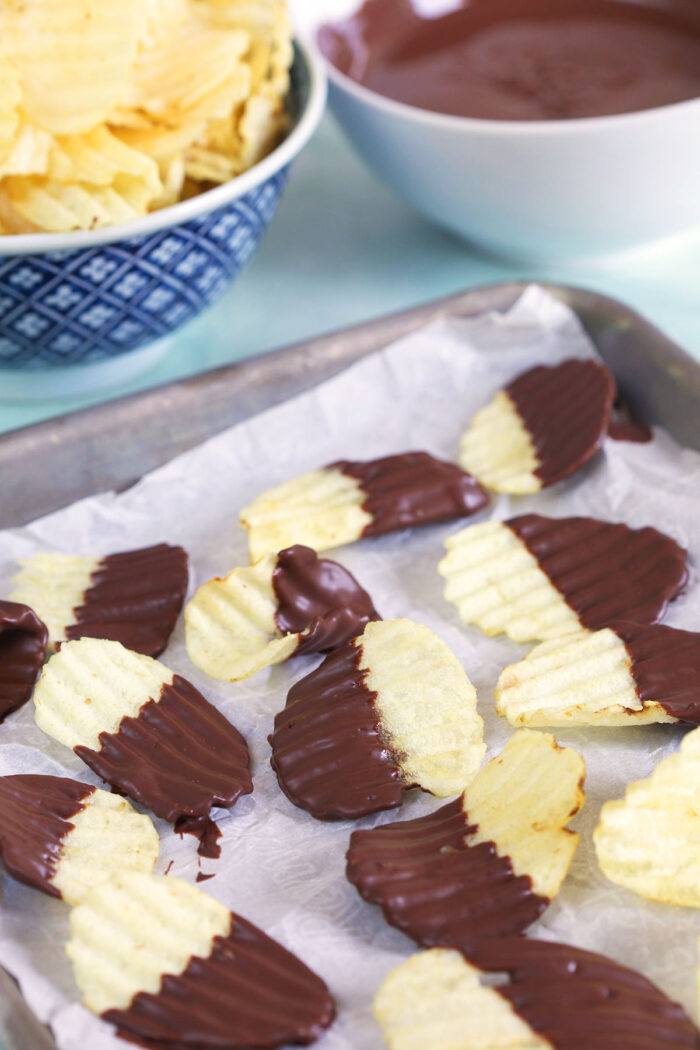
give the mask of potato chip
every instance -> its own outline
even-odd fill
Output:
[[[379,988],[374,1000],[374,1012],[383,1033],[387,1050],[519,1050],[552,1050],[552,1043],[538,1036],[496,989],[481,983],[482,972],[469,964],[459,952],[436,948],[414,956],[390,973]]]
[[[9,0],[3,13],[1,27],[6,49],[21,76],[22,92],[22,108],[31,121],[44,130],[56,134],[76,134],[87,132],[105,120],[110,109],[125,100],[138,43],[140,0],[122,0],[118,3],[106,3],[102,0]]]
[[[88,1007],[116,1026],[117,1034],[141,1045],[175,1046],[192,1050],[219,1047],[273,1047],[307,1045],[318,1039],[335,1017],[335,1006],[324,982],[290,952],[245,919],[234,914],[195,887],[172,877],[124,873],[97,887],[71,915],[71,939],[66,948]]]
[[[611,881],[649,899],[700,909],[700,728],[685,735],[680,751],[661,760],[650,778],[632,783],[627,788],[624,800],[606,802],[602,808],[599,823],[593,836],[600,868]]]
[[[502,752],[482,769],[460,798],[426,816],[353,833],[347,856],[347,877],[364,899],[381,907],[388,922],[423,945],[455,946],[463,950],[485,938],[520,935],[543,913],[565,878],[579,839],[565,827],[583,803],[584,762],[576,752],[558,747],[553,737],[525,730],[515,734]]]
[[[18,109],[21,98],[20,79],[18,71],[7,57],[0,53],[0,160],[4,158],[11,149],[19,124],[19,116]]]
[[[504,391],[499,391],[493,400],[475,415],[467,432],[463,435],[460,450],[460,464],[477,478],[488,488],[494,491],[521,494],[531,493],[541,490],[542,483],[535,473],[539,463],[535,447],[531,436],[526,429],[512,401]]]
[[[149,818],[136,812],[124,798],[65,777],[25,774],[0,777],[0,855],[6,868],[14,877],[43,892],[63,899],[70,904],[78,904],[92,888],[116,872],[127,870],[152,872],[159,852],[158,834]]]
[[[47,174],[50,179],[68,183],[88,183],[94,186],[112,186],[119,177],[127,176],[142,181],[146,190],[155,198],[162,190],[156,162],[142,152],[127,145],[104,125],[99,125],[87,134],[58,137],[50,154]]]
[[[442,797],[459,792],[473,779],[485,752],[482,720],[478,714],[476,693],[458,660],[444,642],[426,627],[407,620],[369,622],[362,635],[332,651],[317,669],[296,683],[289,692],[286,707],[276,715],[272,746],[272,763],[283,791],[293,803],[319,819],[352,819],[401,805],[405,791],[416,786]]]
[[[597,632],[582,631],[562,638],[543,643],[533,649],[525,659],[504,669],[500,676],[495,692],[497,712],[513,725],[544,726],[587,725],[611,726],[678,721],[657,702],[645,703],[640,697],[631,669],[631,659],[624,642],[612,629],[607,628]]]
[[[44,552],[40,552],[19,561],[20,571],[13,579],[14,586],[10,596],[13,601],[21,602],[36,610],[49,629],[49,644],[53,646],[66,639],[66,627],[75,622],[75,609],[83,605],[84,595],[91,585],[93,575],[100,563],[100,559]]]
[[[54,137],[22,118],[18,124],[15,137],[8,151],[0,161],[0,178],[10,175],[44,175],[48,170],[51,153],[55,146],[55,141]]]

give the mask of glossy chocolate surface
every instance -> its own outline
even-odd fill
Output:
[[[330,653],[319,667],[294,685],[288,694],[286,707],[276,716],[274,732],[270,738],[272,749],[271,763],[282,789],[292,803],[321,820],[354,819],[376,811],[399,807],[406,787],[398,764],[382,737],[379,716],[374,703],[376,695],[366,686],[367,671],[360,669],[361,647],[350,642]]]
[[[296,653],[300,655],[331,650],[362,633],[368,622],[381,619],[368,593],[362,589],[352,574],[337,562],[321,558],[309,547],[295,545],[279,553],[273,575],[273,587],[278,603],[275,622],[282,633],[300,633],[309,628],[308,634],[300,640]]]
[[[109,1010],[102,1016],[117,1026],[120,1035],[148,1047],[176,1050],[247,1050],[309,1044],[319,1038],[335,1017],[335,1006],[325,983],[296,957],[249,922],[234,915],[229,936],[215,938],[210,958],[193,957],[180,976],[165,975],[158,993],[138,993],[127,1010]]]
[[[31,696],[36,679],[44,660],[48,637],[47,628],[30,607],[22,604],[8,601],[0,601],[0,722],[13,711],[22,706]]]
[[[450,115],[495,120],[564,120],[635,112],[700,97],[700,13],[692,0],[651,0],[647,3],[618,0],[472,0],[442,5],[432,18],[421,16],[411,0],[368,0],[352,18],[320,29],[320,47],[337,69],[381,95],[420,108]]]
[[[340,461],[329,465],[358,480],[366,497],[362,506],[374,518],[363,530],[363,536],[373,536],[409,527],[423,525],[470,515],[483,508],[488,502],[488,497],[474,477],[453,464],[442,461],[425,452],[410,452],[366,462]]]
[[[218,856],[220,851],[216,843],[219,833],[209,815],[213,806],[231,808],[241,795],[252,793],[253,788],[246,742],[238,730],[185,679],[176,675],[171,685],[164,685],[159,700],[151,699],[142,706],[137,717],[123,717],[117,734],[101,733],[99,751],[80,746],[74,749],[91,769],[117,790],[145,806],[158,816],[175,824],[177,830],[196,835],[200,840],[200,852],[206,856]]]
[[[61,898],[60,891],[49,881],[55,876],[65,836],[73,829],[72,818],[84,809],[84,801],[96,790],[89,785],[67,778],[43,775],[22,774],[0,777],[0,855],[7,871],[16,879],[48,895]]]
[[[485,941],[469,952],[468,959],[485,972],[509,974],[510,982],[496,984],[495,989],[539,1035],[550,1041],[555,1050],[696,1050],[700,1045],[697,1029],[679,1005],[671,1001],[654,985],[640,974],[624,967],[604,956],[565,945],[521,938]]]
[[[156,657],[165,649],[182,607],[188,585],[188,556],[182,548],[161,544],[148,548],[112,555],[103,559],[92,576],[92,585],[84,594],[83,604],[74,610],[76,623],[67,627],[66,637],[70,640],[86,637],[115,640],[134,651]]]
[[[555,367],[538,366],[519,376],[505,388],[529,434],[540,464],[535,474],[546,488],[572,474],[590,460],[602,446],[608,429],[616,388],[612,373],[603,365],[591,360],[570,359]]]
[[[630,658],[630,672],[634,679],[638,695],[642,701],[659,703],[669,714],[681,721],[696,724],[700,724],[700,634],[659,625],[647,625],[623,622],[614,622],[611,627],[624,643]]]
[[[424,946],[452,946],[463,949],[483,938],[519,935],[540,916],[550,901],[535,894],[529,876],[515,876],[510,858],[499,854],[495,842],[468,845],[464,837],[477,831],[477,825],[470,825],[461,796],[430,815],[415,820],[394,823],[373,829],[353,832],[347,856],[347,877],[364,899],[381,907],[388,922]]]
[[[630,421],[618,420],[610,423],[608,430],[608,437],[613,440],[622,442],[643,443],[650,443],[653,439],[653,433],[651,429],[642,424]]]
[[[503,522],[525,545],[537,560],[541,569],[579,617],[582,625],[591,630],[599,629],[618,619],[651,624],[662,616],[668,603],[680,593],[688,578],[686,552],[671,538],[651,527],[633,530],[622,524],[613,524],[589,518],[570,518],[556,519],[529,514]]]

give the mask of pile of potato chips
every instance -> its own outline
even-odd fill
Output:
[[[194,194],[207,185],[226,182],[261,160],[280,140],[288,124],[285,103],[293,54],[291,33],[285,0],[4,0],[0,6],[0,233],[61,232],[125,222]]]

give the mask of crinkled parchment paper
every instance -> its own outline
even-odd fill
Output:
[[[237,524],[239,510],[264,488],[338,458],[367,458],[417,448],[454,460],[463,426],[498,388],[528,366],[594,353],[573,314],[535,287],[507,315],[438,322],[357,365],[314,390],[234,428],[156,471],[127,493],[91,498],[24,528],[0,533],[0,595],[8,595],[16,558],[43,549],[96,555],[164,541],[185,545],[192,559],[191,589],[246,562],[246,536]],[[344,877],[344,856],[351,829],[422,814],[444,803],[418,792],[410,793],[402,811],[350,823],[323,824],[292,806],[280,792],[270,767],[267,734],[291,684],[319,663],[314,656],[295,660],[238,684],[218,684],[195,669],[187,657],[181,619],[162,661],[194,682],[248,738],[256,791],[220,817],[223,851],[219,862],[202,861],[202,870],[217,874],[203,889],[277,938],[326,979],[339,1005],[339,1019],[319,1045],[324,1050],[375,1050],[382,1042],[371,1013],[372,996],[385,974],[416,950],[408,939],[385,924],[379,909],[364,903]],[[622,796],[626,782],[649,775],[658,761],[679,746],[683,730],[667,727],[558,731],[558,741],[582,750],[588,768],[586,805],[574,824],[583,839],[562,892],[532,933],[601,951],[644,972],[695,1016],[696,944],[700,915],[688,909],[652,904],[607,882],[597,868],[590,838],[603,800]],[[700,565],[700,455],[681,450],[667,435],[657,432],[652,445],[606,442],[604,453],[574,478],[538,496],[514,499],[499,497],[472,522],[533,510],[558,516],[577,514],[663,529],[690,550],[692,564]],[[429,625],[455,650],[477,688],[490,755],[502,748],[512,730],[493,713],[493,689],[501,668],[525,655],[528,648],[460,626],[455,609],[444,600],[436,567],[445,537],[467,524],[454,522],[363,541],[333,554],[369,589],[384,618],[407,616]],[[68,932],[68,907],[1,875],[0,962],[19,979],[24,995],[38,1016],[51,1024],[61,1050],[109,1050],[126,1045],[81,1006],[63,946]],[[95,778],[76,756],[35,728],[31,703],[0,727],[0,771],[65,774],[94,783]],[[198,871],[195,839],[178,837],[161,821],[162,850],[157,869],[193,881]],[[699,628],[697,578],[693,568],[688,592],[670,607],[666,622],[685,628]]]

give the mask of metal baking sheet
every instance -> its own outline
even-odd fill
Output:
[[[17,526],[80,498],[109,489],[123,490],[150,470],[226,428],[319,383],[363,357],[441,316],[474,316],[484,311],[503,311],[512,306],[526,286],[510,283],[477,289],[189,379],[0,436],[0,527]],[[639,315],[621,303],[587,290],[546,284],[544,288],[574,310],[615,375],[623,398],[638,421],[662,425],[682,444],[700,451],[700,365]],[[11,979],[0,970],[0,1050],[57,1050],[49,1032],[32,1016]]]
[[[472,316],[487,310],[508,310],[525,288],[524,284],[501,284],[474,290],[227,367],[0,436],[0,527],[19,525],[98,491],[125,489],[145,473],[230,426],[319,383],[363,357],[436,318],[448,315]],[[681,444],[700,450],[700,365],[638,314],[621,303],[590,291],[566,286],[542,286],[575,311],[617,378],[620,391],[638,420],[665,426]]]

